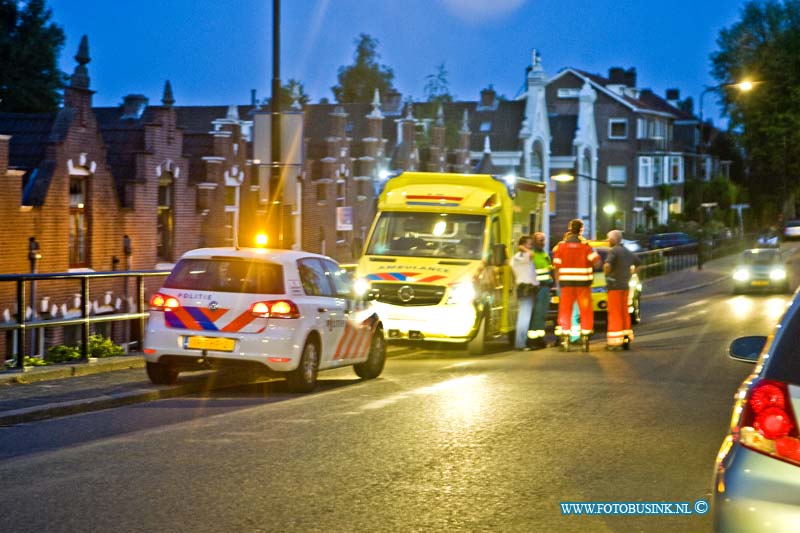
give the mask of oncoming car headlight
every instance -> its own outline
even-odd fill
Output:
[[[354,281],[353,286],[354,293],[358,296],[362,296],[368,292],[370,288],[370,282],[363,278],[359,278]]]
[[[476,298],[476,291],[472,282],[460,282],[451,287],[447,304],[457,304],[470,303]]]
[[[737,281],[746,281],[750,279],[750,274],[748,270],[744,268],[738,268],[733,273],[733,279]]]
[[[770,279],[775,281],[782,280],[786,278],[786,272],[784,269],[780,268],[775,268],[770,271]]]

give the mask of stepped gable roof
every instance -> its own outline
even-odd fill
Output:
[[[144,125],[154,121],[155,110],[148,106],[139,118],[123,117],[124,110],[121,105],[114,107],[99,107],[93,109],[104,142],[106,146],[106,159],[111,170],[122,207],[130,207],[130,200],[126,196],[126,184],[136,179],[136,154],[143,153],[145,149],[145,142]]]
[[[63,109],[55,113],[0,113],[0,133],[11,136],[9,147],[9,166],[24,171],[23,180],[22,205],[40,206],[44,204],[56,166],[55,160],[46,159],[48,145],[64,140],[75,113],[73,109]]]
[[[203,181],[205,174],[205,165],[201,157],[212,155],[214,150],[213,141],[213,137],[205,133],[184,133],[183,138],[183,154],[189,161],[189,180],[193,183],[198,183]]]
[[[558,115],[554,114],[548,117],[549,121],[551,136],[551,156],[566,156],[573,155],[573,142],[576,135],[578,115]]]

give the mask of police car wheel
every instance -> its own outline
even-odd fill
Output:
[[[312,339],[308,339],[303,349],[301,359],[296,369],[287,373],[286,378],[289,391],[299,393],[310,392],[316,387],[317,375],[319,364],[319,350],[317,345]]]
[[[385,364],[386,352],[386,343],[382,329],[378,329],[374,334],[370,344],[370,349],[367,361],[354,365],[354,370],[357,376],[363,379],[373,379],[377,377],[381,374]]]
[[[162,363],[152,362],[146,362],[146,370],[148,377],[153,384],[162,385],[169,385],[174,384],[177,380],[179,372],[170,365]]]

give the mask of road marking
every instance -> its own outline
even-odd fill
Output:
[[[708,299],[705,299],[687,304],[681,307],[694,307],[699,305],[703,305],[707,303],[708,301]]]
[[[671,312],[666,312],[655,315],[652,318],[654,319],[677,315],[677,311],[669,311]]]

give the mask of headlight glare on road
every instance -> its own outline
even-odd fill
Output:
[[[476,291],[472,282],[461,282],[456,284],[451,288],[448,300],[448,304],[459,304],[470,303],[475,299]]]
[[[733,279],[737,281],[745,281],[749,280],[750,276],[749,271],[745,268],[739,268],[734,271],[733,275]]]
[[[770,279],[775,281],[782,280],[786,279],[786,272],[784,269],[780,268],[775,268],[770,271]]]

